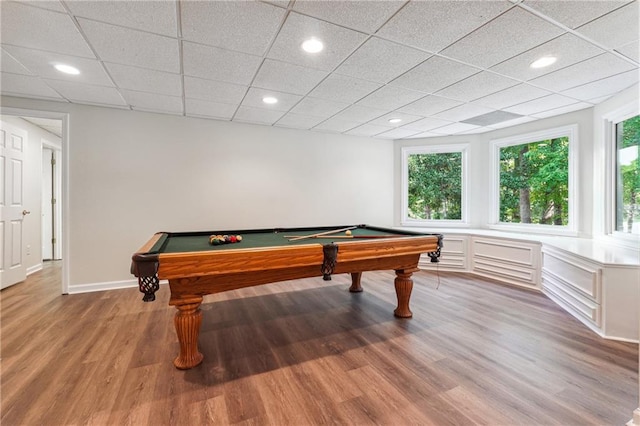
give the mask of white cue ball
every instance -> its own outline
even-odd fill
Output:
[[[348,230],[344,233],[348,236],[351,236],[352,234],[351,230]]]

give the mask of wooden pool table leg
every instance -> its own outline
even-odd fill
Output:
[[[411,269],[396,270],[396,277],[394,282],[395,286],[398,304],[397,308],[394,311],[394,316],[402,318],[408,318],[412,317],[412,313],[409,307],[409,302],[413,286],[413,281],[411,277],[413,273],[419,269],[417,268],[413,268]]]
[[[174,318],[175,327],[180,346],[180,352],[174,361],[175,367],[179,369],[190,369],[200,364],[203,360],[203,356],[198,349],[198,340],[200,328],[202,321],[202,313],[199,307],[203,299],[202,297],[191,297],[186,299],[174,300],[171,304],[175,305],[178,310]]]
[[[351,272],[352,282],[351,286],[349,289],[350,292],[362,292],[363,290],[360,283],[361,281],[362,272],[353,272],[352,274]]]

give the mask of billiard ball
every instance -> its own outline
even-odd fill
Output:
[[[242,237],[241,235],[237,235],[236,238],[237,242],[238,242],[242,241]]]
[[[352,234],[351,230],[348,230],[344,233],[348,236],[351,236]]]

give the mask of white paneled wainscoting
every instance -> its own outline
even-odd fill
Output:
[[[633,342],[639,341],[640,282],[640,251],[608,244],[594,240],[565,237],[547,237],[534,235],[510,234],[486,230],[446,232],[422,229],[426,232],[439,232],[444,234],[444,245],[439,263],[434,265],[426,254],[421,258],[420,265],[421,269],[454,272],[463,272],[485,277],[504,283],[542,292],[600,336],[610,339]]]

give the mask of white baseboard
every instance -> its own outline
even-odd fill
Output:
[[[39,264],[28,267],[26,271],[26,275],[28,276],[43,269],[43,265],[44,264],[40,263]]]

